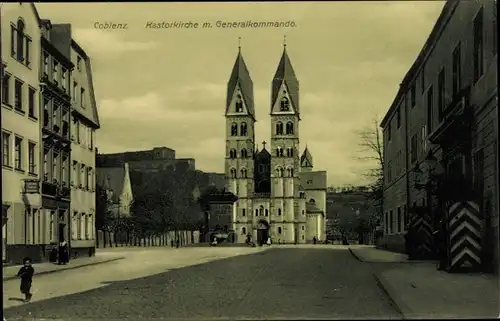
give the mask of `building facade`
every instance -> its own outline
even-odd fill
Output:
[[[40,130],[40,75],[41,21],[33,4],[25,3],[3,3],[1,10],[1,60],[3,75],[1,84],[2,172],[2,187],[3,231],[3,251],[2,256],[4,261],[19,262],[24,256],[31,255],[35,260],[41,256],[40,247],[49,242],[50,236],[45,228],[49,221],[41,213],[42,203],[40,192],[40,153],[42,149]]]
[[[439,221],[443,220],[447,227],[450,266],[472,265],[489,271],[498,269],[498,246],[499,242],[498,225],[498,108],[496,6],[493,1],[447,1],[438,20],[417,59],[404,78],[399,91],[383,122],[385,154],[384,185],[385,241],[388,247],[400,250],[404,248],[403,234],[406,228],[415,227],[421,237],[417,250],[421,256],[429,258],[435,254],[431,232],[437,229]]]
[[[255,135],[255,125],[256,121],[252,81],[240,49],[228,83],[227,98],[225,114],[226,122],[226,144],[225,167],[229,191],[238,196],[239,200],[233,205],[232,228],[238,236],[237,241],[244,242],[248,235],[260,243],[265,242],[269,236],[274,242],[285,243],[304,243],[315,239],[320,240],[325,238],[326,186],[326,171],[313,171],[312,157],[306,147],[301,157],[299,153],[299,124],[300,120],[299,99],[299,85],[285,47],[275,75],[272,82],[271,104],[270,109],[271,127],[270,152],[266,148],[265,141],[260,151],[256,148]]]
[[[67,50],[63,50],[64,40],[49,20],[43,19],[42,24],[41,51],[42,58],[40,76],[42,119],[41,127],[43,147],[41,151],[42,166],[41,170],[42,186],[42,215],[49,219],[48,227],[49,243],[53,245],[69,240],[71,231],[70,220],[70,203],[71,197],[70,180],[71,152],[70,129],[71,119],[70,115],[71,111],[71,72],[73,68],[73,64]]]
[[[96,132],[100,127],[99,119],[93,84],[91,60],[84,50],[71,36],[71,25],[56,25],[59,34],[65,34],[70,44],[70,50],[71,60],[75,66],[72,73],[71,94],[71,157],[72,162],[71,173],[71,243],[71,251],[73,256],[91,256],[95,254],[96,240],[95,220],[96,216]]]

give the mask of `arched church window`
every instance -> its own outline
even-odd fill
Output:
[[[241,152],[241,158],[246,158],[248,157],[248,153],[246,149],[242,149]]]
[[[293,157],[294,155],[293,150],[294,149],[290,147],[288,148],[287,149],[287,153],[286,151],[287,157]]]
[[[241,169],[241,177],[243,178],[247,178],[247,170],[245,169]]]
[[[288,167],[287,172],[288,177],[293,177],[294,173],[294,172],[293,168],[289,168]]]
[[[283,133],[283,123],[281,122],[277,122],[276,125],[276,135],[282,135]]]
[[[231,149],[230,152],[230,158],[233,159],[237,158],[237,151],[235,149]]]
[[[281,216],[282,213],[281,208],[278,208],[278,212],[277,215],[280,216]]]
[[[242,209],[242,216],[245,217],[246,215],[246,209]]]
[[[287,122],[286,127],[286,133],[287,135],[291,135],[294,134],[294,126],[293,122]]]
[[[265,215],[266,217],[269,216],[269,213],[268,209],[265,209]]]
[[[264,216],[264,207],[261,205],[259,209],[259,216]]]
[[[242,227],[241,232],[242,235],[246,235],[246,228],[244,227]]]
[[[232,123],[231,126],[231,136],[237,136],[238,134],[238,125],[236,123]]]
[[[230,173],[231,171],[231,178],[236,178],[236,169],[235,168],[231,168]]]
[[[305,215],[305,210],[302,210],[302,215]]]
[[[288,98],[284,97],[283,97],[280,102],[280,111],[289,111],[290,107],[289,105],[289,101]]]
[[[311,198],[309,201],[310,202],[308,203],[315,204],[315,200]]]
[[[243,112],[243,106],[242,99],[241,95],[237,95],[237,99],[235,104],[236,108],[236,112],[241,113],[239,112]]]
[[[24,55],[25,54],[24,49],[25,36],[24,33],[25,25],[22,19],[18,19],[17,24],[17,59],[20,61],[24,61],[25,58]]]
[[[283,155],[283,149],[281,147],[277,147],[276,150],[276,156],[278,157],[282,157]]]
[[[281,234],[282,232],[282,228],[280,227],[278,227],[278,234]]]
[[[242,122],[240,126],[240,136],[247,136],[247,124],[246,122]]]
[[[283,177],[283,169],[279,167],[278,169],[277,167],[277,176],[279,177]]]
[[[259,212],[258,209],[255,209],[255,216],[259,216]]]

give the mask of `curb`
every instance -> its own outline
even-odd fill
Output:
[[[117,257],[110,259],[97,262],[91,262],[91,263],[74,266],[71,266],[67,268],[61,269],[52,270],[40,272],[35,274],[34,276],[38,276],[50,274],[65,271],[86,267],[102,264],[120,260],[125,259],[125,257]],[[16,279],[19,278],[16,276],[12,276],[4,278],[3,277],[3,282]]]
[[[364,262],[358,255],[353,252],[351,248],[348,248],[349,251],[353,257],[357,260],[361,262]]]
[[[402,319],[409,319],[413,312],[410,308],[397,294],[397,293],[385,278],[381,276],[375,271],[373,271],[373,275],[377,284],[391,302],[392,304],[402,316]]]

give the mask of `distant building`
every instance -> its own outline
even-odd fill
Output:
[[[419,231],[421,241],[418,245],[419,254],[430,259],[435,251],[432,234],[441,219],[447,221],[450,233],[461,236],[450,241],[450,254],[454,262],[482,263],[487,270],[487,262],[493,261],[498,268],[498,94],[497,71],[497,32],[496,3],[492,1],[447,1],[430,35],[417,58],[405,76],[394,100],[382,122],[384,141],[384,207],[385,247],[398,251],[404,251],[404,234],[409,223]],[[455,214],[448,205],[462,201],[469,202],[461,212],[466,224],[453,225]]]
[[[131,170],[148,171],[155,172],[163,170],[172,166],[188,167],[189,169],[194,170],[195,168],[195,160],[190,158],[176,159],[175,150],[165,147],[156,147],[151,150],[106,154],[97,154],[97,167],[103,168],[106,167],[116,167],[122,166],[125,162],[128,163]]]

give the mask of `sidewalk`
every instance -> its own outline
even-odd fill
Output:
[[[33,264],[35,271],[35,275],[40,275],[78,268],[86,266],[101,264],[118,260],[126,258],[114,253],[105,252],[101,253],[97,252],[94,257],[87,257],[79,258],[71,260],[68,264],[64,265],[59,265],[52,263],[47,262],[43,263]],[[3,266],[3,281],[13,280],[17,278],[16,274],[21,266],[19,264],[14,266]]]
[[[350,249],[352,253],[364,262],[368,262],[372,265],[375,277],[381,286],[389,295],[401,311],[405,319],[414,318],[433,318],[437,319],[448,318],[497,318],[499,314],[499,280],[497,276],[488,274],[474,273],[451,274],[443,271],[436,270],[436,263],[423,261],[417,262],[407,260],[406,255],[372,248]]]

